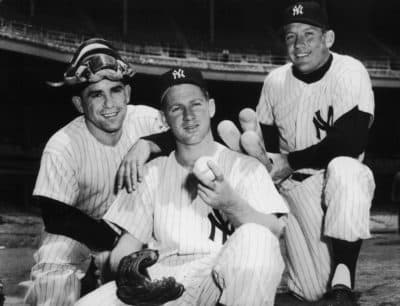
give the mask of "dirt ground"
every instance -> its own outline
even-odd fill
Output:
[[[400,305],[400,235],[392,232],[383,233],[378,224],[378,229],[370,240],[366,241],[363,245],[358,266],[356,290],[359,297],[359,304],[365,306],[391,306]],[[21,292],[16,284],[29,278],[29,272],[33,262],[33,253],[38,244],[42,224],[40,218],[35,215],[17,212],[5,212],[0,210],[0,279],[3,283],[6,296],[6,305],[21,305]],[[318,303],[308,303],[296,301],[286,294],[283,283],[276,300],[276,305],[283,306],[293,306],[318,305]]]

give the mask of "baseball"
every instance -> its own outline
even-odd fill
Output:
[[[207,164],[208,161],[213,159],[211,157],[207,156],[202,156],[196,160],[195,165],[194,163],[193,174],[199,179],[205,181],[211,181],[215,179],[215,175],[214,174]]]

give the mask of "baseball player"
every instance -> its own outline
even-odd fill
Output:
[[[255,159],[232,151],[214,141],[210,128],[210,121],[215,112],[214,100],[209,98],[200,71],[183,68],[175,68],[163,74],[161,95],[162,111],[175,139],[176,150],[166,156],[158,157],[146,165],[144,178],[136,193],[128,193],[123,190],[104,218],[124,229],[125,233],[110,256],[110,265],[114,271],[122,258],[148,244],[159,251],[160,255],[157,263],[149,269],[150,278],[157,279],[171,275],[186,288],[183,295],[167,305],[214,305],[218,302],[224,305],[273,305],[277,287],[280,281],[284,265],[281,256],[278,238],[281,228],[279,216],[286,215],[288,211],[285,203],[275,188],[264,166]],[[122,305],[116,295],[116,282],[110,282],[79,300],[77,305]],[[202,156],[208,156],[213,160],[207,163],[213,177],[207,179],[192,173],[195,161]]]
[[[374,115],[374,97],[368,72],[360,62],[352,57],[338,54],[330,51],[335,39],[334,33],[329,27],[326,13],[317,2],[296,2],[285,10],[283,28],[285,45],[291,62],[273,71],[266,77],[256,112],[259,121],[270,128],[277,128],[279,135],[279,154],[268,154],[272,161],[271,176],[288,202],[291,212],[285,234],[288,253],[289,289],[296,295],[311,302],[325,295],[326,305],[356,305],[353,292],[356,266],[362,240],[370,237],[369,226],[369,212],[375,186],[371,170],[361,163],[367,142],[368,131]]]
[[[26,297],[26,303],[38,305],[71,305],[81,296],[81,281],[88,269],[93,254],[112,249],[119,236],[110,226],[101,219],[115,198],[115,177],[122,159],[134,142],[141,136],[160,131],[163,125],[158,111],[150,107],[129,105],[131,89],[129,82],[133,74],[131,67],[122,59],[118,53],[107,41],[100,39],[91,39],[81,44],[76,51],[60,84],[71,87],[73,104],[82,115],[76,118],[53,135],[47,143],[42,155],[40,168],[33,194],[42,211],[45,228],[41,244],[34,257],[36,263],[33,267],[31,273],[33,284]],[[101,256],[97,256],[96,260],[101,262]]]

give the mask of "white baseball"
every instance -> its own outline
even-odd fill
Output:
[[[215,179],[215,175],[209,167],[207,163],[208,161],[212,160],[212,158],[208,156],[202,156],[196,160],[195,165],[194,163],[193,174],[199,179],[205,181],[212,181]]]

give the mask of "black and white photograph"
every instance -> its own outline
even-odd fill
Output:
[[[0,306],[120,306],[125,305],[148,306],[400,306],[400,1],[390,0],[145,0],[0,0],[0,91],[2,115],[0,122]]]

